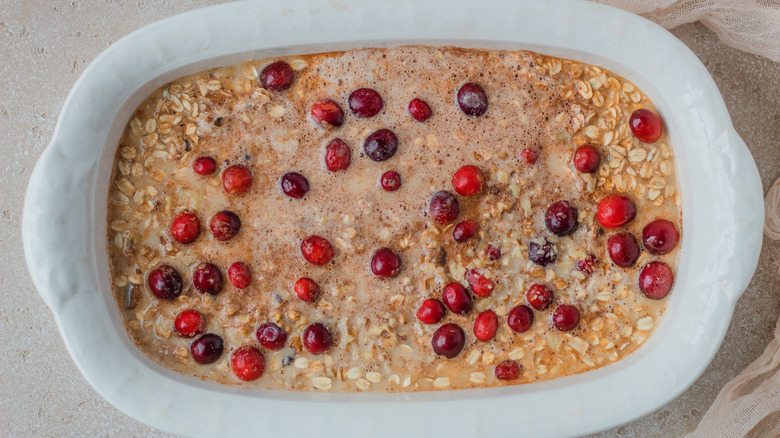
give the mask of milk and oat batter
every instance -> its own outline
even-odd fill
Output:
[[[275,59],[255,61],[195,74],[169,83],[151,95],[133,115],[120,142],[109,193],[108,248],[115,296],[130,336],[150,358],[161,365],[202,379],[254,388],[340,392],[363,391],[396,392],[484,387],[541,381],[583,372],[616,362],[639,348],[661,320],[667,299],[651,300],[638,289],[639,270],[650,261],[663,261],[675,271],[679,247],[665,255],[651,255],[644,247],[633,267],[623,268],[612,262],[606,248],[611,233],[629,231],[641,242],[643,226],[658,218],[668,219],[680,230],[681,214],[672,152],[665,133],[656,143],[644,143],[633,136],[627,121],[635,109],[656,110],[646,96],[632,84],[602,68],[528,52],[410,46],[387,49],[367,49],[283,58],[295,73],[289,89],[271,92],[260,85],[258,72]],[[488,297],[472,296],[474,309],[462,316],[448,309],[437,324],[423,324],[415,314],[425,299],[440,299],[444,286],[454,281],[470,288],[464,277],[471,268],[496,283]],[[477,165],[487,180],[479,195],[457,197],[461,209],[455,221],[444,226],[433,221],[427,205],[435,191],[453,191],[452,176],[462,165]],[[202,334],[215,334],[224,341],[224,351],[211,365],[195,362],[189,349],[195,338],[177,336],[173,320],[185,310],[196,310],[206,323]],[[528,305],[526,291],[537,282],[553,291],[554,301],[545,311],[535,311],[531,329],[518,334],[507,326],[507,314],[517,305]],[[636,206],[636,218],[618,230],[603,229],[596,220],[597,203],[607,195],[627,196]],[[248,383],[236,378],[231,368],[231,352],[245,344],[258,348],[265,360],[263,376]],[[555,236],[545,227],[545,210],[560,199],[577,208],[579,224],[571,236]],[[170,301],[150,293],[148,273],[164,263],[180,272],[183,291]],[[447,322],[460,326],[465,334],[465,347],[452,359],[435,354],[430,343],[435,330]],[[346,103],[350,93],[363,86],[379,92],[384,108],[374,117],[357,118]],[[397,135],[397,152],[385,161],[375,162],[364,153],[364,139],[381,128]],[[456,93],[467,82],[480,84],[488,98],[487,112],[478,117],[463,114]],[[301,255],[301,241],[314,234],[330,241],[336,254],[326,265],[311,264]],[[225,284],[215,295],[193,288],[193,270],[204,261],[218,266]],[[183,244],[171,239],[171,222],[183,211],[199,216],[202,230],[192,243]],[[388,279],[373,274],[370,267],[373,252],[386,246],[403,260],[399,275]],[[251,188],[244,194],[226,193],[219,174],[237,163],[252,171]],[[216,240],[209,229],[209,219],[223,209],[240,217],[240,231],[228,241]],[[311,354],[300,342],[305,327],[320,322],[330,333],[333,342],[324,354]],[[311,120],[312,104],[331,99],[344,111],[343,125],[337,128]],[[335,173],[325,166],[325,146],[338,137],[351,149],[351,164]],[[594,174],[578,172],[571,163],[574,151],[585,143],[596,146],[602,162]],[[262,347],[256,337],[257,327],[271,321],[287,332],[286,342],[278,351]],[[495,338],[484,342],[476,339],[473,328],[477,314],[491,308],[499,318]],[[550,319],[560,304],[574,305],[580,311],[580,322],[571,332],[556,329]],[[311,188],[300,200],[286,195],[280,187],[280,178],[291,171],[303,175]],[[293,293],[293,285],[301,276],[313,279],[322,290],[315,302],[307,303]],[[556,260],[542,267],[529,259],[529,242],[551,242]],[[251,270],[251,284],[240,290],[228,281],[228,267],[238,260]],[[475,236],[461,243],[452,239],[453,226],[467,219],[479,225]],[[414,98],[424,99],[433,115],[420,123],[406,109]],[[515,380],[497,380],[494,367],[508,359],[520,366]],[[203,176],[192,171],[193,159],[206,156],[216,159],[216,172]],[[390,169],[402,177],[399,190],[384,190],[378,179]],[[590,256],[592,273],[576,267]]]

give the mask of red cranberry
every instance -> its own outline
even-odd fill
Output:
[[[476,316],[473,328],[475,336],[479,341],[486,342],[494,338],[496,334],[498,326],[498,318],[496,314],[493,310],[485,310]]]
[[[213,174],[216,170],[216,161],[212,157],[204,156],[205,157],[200,157],[194,160],[192,164],[192,169],[196,174],[203,175],[208,175]]]
[[[580,317],[580,313],[578,308],[572,305],[562,304],[556,308],[552,316],[553,325],[560,331],[570,331],[574,329],[579,325]]]
[[[336,138],[331,140],[326,147],[325,158],[325,162],[326,166],[329,170],[334,172],[347,169],[351,162],[351,151],[347,144],[342,139]]]
[[[247,345],[239,348],[232,353],[231,358],[231,367],[235,376],[241,380],[246,381],[252,381],[261,377],[264,373],[266,361],[263,355],[257,348]]]
[[[234,165],[227,168],[222,174],[222,183],[225,191],[230,194],[240,194],[248,191],[252,183],[253,177],[251,172],[248,167],[241,165]]]
[[[636,215],[636,209],[635,205],[629,198],[618,195],[614,195],[603,198],[599,203],[597,207],[597,218],[602,227],[607,228],[615,228],[620,227],[632,221]]]
[[[529,287],[526,296],[529,303],[535,310],[542,311],[547,309],[553,300],[553,293],[546,285],[540,284],[534,284]]]
[[[557,201],[548,208],[545,214],[545,223],[549,231],[558,236],[566,236],[572,234],[576,229],[578,225],[577,209],[570,205],[568,201]]]
[[[467,290],[461,284],[453,282],[445,286],[442,293],[442,299],[445,304],[454,314],[465,315],[470,312],[473,306],[473,301]]]
[[[366,155],[372,160],[376,162],[380,162],[388,160],[396,153],[398,145],[398,140],[395,134],[388,129],[381,129],[374,132],[367,137],[364,142],[364,150]]]
[[[439,322],[444,315],[445,311],[444,305],[438,299],[426,299],[421,305],[417,312],[418,319],[425,324],[434,324]]]
[[[513,308],[507,315],[507,322],[510,329],[516,332],[521,333],[525,332],[530,329],[534,321],[534,314],[530,307],[524,305],[520,305]]]
[[[183,284],[181,275],[176,269],[169,265],[162,264],[158,267],[149,273],[147,281],[149,289],[160,299],[167,300],[172,300],[181,294]]]
[[[639,256],[640,250],[636,239],[631,233],[625,232],[610,236],[607,242],[607,247],[610,257],[615,264],[621,267],[629,267],[633,266]]]
[[[522,367],[517,361],[513,360],[506,360],[496,365],[495,370],[495,375],[497,379],[502,380],[517,380],[522,373]]]
[[[372,272],[377,276],[389,278],[396,277],[400,271],[401,267],[401,257],[388,248],[381,248],[372,255],[371,266]]]
[[[594,255],[589,255],[583,260],[577,261],[576,265],[576,269],[590,276],[595,271],[595,267],[597,260]]]
[[[382,174],[380,179],[381,187],[387,191],[394,191],[401,187],[401,177],[397,172],[393,171],[387,171]]]
[[[308,181],[303,175],[295,172],[289,172],[282,176],[280,183],[282,190],[287,196],[297,199],[302,198],[310,189]]]
[[[222,354],[224,348],[224,344],[222,338],[215,334],[206,334],[191,343],[190,347],[191,355],[195,361],[201,364],[210,364],[216,362]]]
[[[520,156],[526,163],[531,165],[535,164],[538,158],[539,154],[535,149],[525,148],[520,152]]]
[[[383,102],[382,98],[378,92],[369,88],[361,88],[352,92],[348,98],[348,105],[353,114],[357,117],[362,118],[366,118],[373,117],[381,111],[383,107]]]
[[[194,271],[192,279],[195,287],[199,292],[215,295],[219,293],[223,287],[224,282],[222,274],[218,266],[211,263],[200,263]]]
[[[316,235],[308,237],[301,242],[301,251],[304,258],[311,263],[318,265],[323,265],[329,262],[333,257],[335,253],[331,243],[327,240]]]
[[[500,247],[495,246],[491,244],[489,244],[486,249],[486,253],[488,261],[495,261],[501,258],[501,251]]]
[[[601,161],[601,157],[599,152],[593,145],[583,145],[576,150],[574,157],[574,166],[579,172],[586,173],[595,173],[599,168]]]
[[[270,321],[259,326],[256,332],[256,336],[261,345],[265,348],[271,350],[278,350],[284,347],[288,334],[280,327]]]
[[[461,110],[467,115],[470,116],[478,117],[482,115],[486,112],[488,105],[488,99],[484,90],[480,85],[473,83],[466,83],[461,87],[457,93],[457,100]]]
[[[475,269],[471,269],[466,272],[465,277],[474,293],[478,296],[485,297],[489,296],[493,291],[495,287],[495,283],[491,280]]]
[[[240,219],[235,213],[225,210],[223,210],[214,215],[211,219],[209,226],[214,238],[220,241],[226,241],[231,239],[239,232],[241,225]]]
[[[295,76],[293,69],[285,61],[277,61],[270,64],[263,69],[260,74],[259,77],[261,85],[266,89],[270,91],[280,91],[288,89],[291,85]]]
[[[458,325],[451,323],[440,326],[434,333],[432,339],[432,346],[435,353],[448,358],[454,358],[461,352],[465,344],[465,333]]]
[[[321,291],[319,285],[315,281],[311,279],[306,277],[302,277],[294,283],[294,290],[297,296],[303,301],[309,303],[316,301],[319,296]]]
[[[667,220],[659,219],[650,223],[644,227],[642,237],[644,245],[651,254],[658,255],[663,255],[672,251],[676,245],[679,239],[679,234],[673,223]]]
[[[177,316],[174,322],[174,329],[177,334],[182,337],[191,338],[198,335],[204,331],[206,325],[204,317],[198,312],[194,310],[185,310]]]
[[[343,124],[344,116],[343,110],[340,107],[334,100],[327,100],[325,101],[319,102],[313,105],[311,110],[311,114],[314,120],[319,124],[325,127],[339,127]]]
[[[674,278],[673,274],[668,265],[660,261],[654,261],[647,264],[641,271],[639,277],[639,285],[640,289],[648,298],[658,300],[662,299],[667,296],[670,291],[673,284]]]
[[[332,346],[332,338],[328,329],[322,323],[315,323],[310,325],[304,330],[302,342],[304,346],[311,354],[316,355],[326,352]]]
[[[229,266],[228,271],[228,278],[231,284],[235,287],[239,289],[243,289],[249,286],[251,282],[252,277],[250,269],[245,263],[241,262],[235,262]]]
[[[460,242],[464,242],[470,238],[475,234],[477,230],[477,226],[475,222],[471,220],[467,220],[457,224],[453,229],[453,237],[455,241]]]
[[[485,178],[482,172],[478,167],[471,165],[465,165],[456,171],[452,179],[452,186],[457,193],[463,196],[468,196],[476,194],[482,191],[485,183]]]
[[[440,191],[433,194],[429,203],[429,211],[435,222],[443,225],[453,222],[457,217],[459,213],[459,203],[456,197],[451,192],[445,191]]]
[[[654,143],[662,136],[662,126],[660,118],[656,114],[649,110],[645,109],[640,109],[633,112],[629,119],[629,125],[633,135],[641,141],[647,143]]]
[[[426,120],[432,116],[432,111],[429,105],[424,101],[418,98],[414,98],[409,104],[408,109],[409,112],[416,121],[422,122]]]
[[[556,258],[556,251],[554,245],[546,239],[543,239],[543,241],[535,240],[530,241],[528,246],[529,254],[529,258],[535,263],[542,266],[555,262]]]
[[[175,218],[171,226],[171,230],[170,231],[173,238],[178,242],[184,244],[192,243],[198,236],[200,232],[200,220],[194,213],[184,212]]]

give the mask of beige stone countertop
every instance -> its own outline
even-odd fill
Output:
[[[32,284],[22,253],[21,219],[25,188],[36,160],[49,141],[65,97],[80,74],[97,55],[121,37],[145,25],[171,15],[218,2],[206,0],[106,0],[102,1],[40,0],[0,0],[0,188],[0,338],[5,344],[0,355],[0,437],[172,437],[139,423],[112,407],[89,386],[71,361],[49,311]],[[682,435],[694,428],[722,386],[762,352],[770,340],[780,311],[780,245],[765,239],[760,265],[750,285],[738,303],[731,325],[719,352],[702,377],[682,395],[663,408],[629,424],[595,435],[599,437],[670,437]],[[707,67],[721,91],[735,125],[757,161],[765,192],[780,175],[780,64],[727,47],[715,35],[699,23],[679,27],[672,32],[690,47]]]

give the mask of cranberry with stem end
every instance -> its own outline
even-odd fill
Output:
[[[553,325],[560,331],[570,331],[574,329],[579,325],[580,317],[580,313],[578,308],[572,305],[562,304],[557,307],[552,316]]]
[[[528,245],[529,254],[529,258],[535,263],[542,266],[555,262],[556,258],[556,250],[553,244],[546,239],[541,240],[531,240]]]
[[[167,300],[172,300],[181,294],[183,284],[181,275],[175,268],[167,264],[163,264],[150,272],[147,279],[148,288],[160,299]]]
[[[645,296],[651,299],[658,300],[665,298],[671,290],[674,280],[674,276],[672,271],[666,263],[659,261],[653,261],[644,266],[639,275],[639,287]]]
[[[607,242],[607,248],[611,259],[616,265],[624,268],[633,266],[640,254],[640,249],[635,237],[631,233],[625,232],[610,236]]]
[[[383,107],[383,101],[381,95],[375,90],[368,88],[359,88],[351,93],[348,98],[348,106],[354,115],[359,118],[366,118],[373,117],[381,111]]]
[[[216,162],[213,157],[204,156],[198,158],[193,161],[192,166],[192,170],[197,174],[202,176],[213,174],[216,170]]]
[[[645,109],[638,109],[632,113],[629,119],[629,126],[634,136],[641,141],[647,143],[653,143],[660,139],[663,130],[661,120],[656,114],[649,110]]]
[[[194,310],[189,309],[180,313],[174,320],[174,330],[176,334],[182,337],[191,338],[198,335],[204,331],[206,324],[203,315]]]
[[[177,242],[184,244],[192,243],[199,236],[201,226],[199,218],[194,213],[188,212],[183,212],[174,219],[170,229],[171,235]]]
[[[496,365],[494,373],[497,379],[502,380],[517,380],[522,373],[522,367],[517,361],[513,360],[506,360]]]
[[[256,336],[261,345],[265,348],[271,350],[278,350],[284,347],[288,336],[285,330],[270,321],[259,326],[256,332]]]
[[[380,178],[380,183],[383,189],[387,191],[396,191],[401,185],[401,177],[397,172],[393,171],[387,171],[382,174]]]
[[[331,100],[326,100],[313,104],[311,111],[312,118],[319,124],[324,127],[340,127],[343,123],[344,119],[344,115],[343,111],[335,101]]]
[[[372,255],[371,264],[371,269],[374,274],[381,277],[390,278],[396,277],[400,271],[401,267],[401,258],[389,248],[381,248]]]
[[[597,209],[597,219],[601,226],[605,228],[616,228],[625,225],[633,220],[636,215],[636,206],[630,199],[624,196],[616,195],[604,197],[598,204]]]
[[[305,196],[305,195],[310,189],[308,181],[304,176],[296,172],[288,172],[281,177],[280,184],[283,193],[292,198],[299,199]]]
[[[483,88],[479,85],[475,83],[466,83],[457,91],[457,100],[460,108],[465,115],[476,117],[482,116],[487,111],[488,103],[488,98]]]
[[[252,173],[249,168],[243,165],[233,165],[224,170],[222,174],[222,185],[226,193],[231,194],[241,194],[247,192],[251,186],[253,179]]]
[[[464,315],[468,314],[471,310],[473,306],[473,302],[471,297],[465,287],[458,283],[453,282],[445,286],[442,292],[442,300],[447,307],[455,314]]]
[[[458,169],[454,174],[452,178],[452,185],[455,191],[462,196],[470,196],[478,193],[482,191],[485,184],[485,177],[481,170],[477,166],[471,165],[465,165]]]
[[[440,191],[433,194],[429,202],[428,210],[435,222],[444,225],[453,222],[457,217],[459,213],[459,203],[456,197],[451,192],[445,191]]]
[[[261,352],[253,346],[245,345],[235,350],[231,356],[231,369],[236,377],[243,381],[253,381],[261,377],[265,370],[265,358]]]
[[[325,158],[325,162],[326,166],[329,170],[334,172],[347,169],[351,162],[351,151],[348,145],[343,140],[336,138],[331,140],[326,147]]]
[[[302,277],[295,282],[293,288],[298,298],[305,302],[310,303],[316,301],[319,296],[321,291],[319,285],[315,281],[311,279],[306,277]]]
[[[458,242],[464,242],[470,238],[475,234],[477,230],[477,226],[475,222],[471,220],[467,220],[457,224],[453,229],[453,239]]]
[[[643,244],[651,254],[658,255],[663,255],[672,251],[675,247],[679,239],[679,234],[673,223],[664,219],[658,219],[646,225],[643,230],[642,236]]]
[[[241,262],[235,262],[229,266],[228,271],[228,278],[231,284],[235,287],[239,289],[243,289],[249,286],[251,282],[252,277],[250,268],[245,263]]]
[[[374,132],[367,137],[364,142],[364,152],[372,161],[381,162],[388,160],[396,153],[398,146],[398,140],[395,134],[388,129],[381,129]]]
[[[223,210],[213,216],[210,221],[209,226],[214,238],[220,241],[227,241],[234,237],[239,232],[241,225],[239,217],[231,211]]]
[[[547,309],[552,302],[554,297],[552,291],[545,284],[532,284],[529,288],[526,294],[526,297],[530,305],[535,309],[539,311],[543,311]]]
[[[448,358],[454,358],[461,352],[465,344],[465,333],[457,324],[449,323],[441,326],[435,331],[432,337],[432,346],[435,353]]]
[[[424,301],[418,309],[417,314],[418,319],[425,324],[434,324],[439,322],[444,315],[445,311],[444,305],[439,300],[431,298]]]
[[[601,157],[599,151],[592,145],[587,144],[578,148],[575,152],[573,162],[575,167],[579,172],[586,173],[595,173],[599,168],[601,161]]]
[[[224,343],[221,337],[215,334],[205,334],[193,342],[190,346],[190,351],[194,360],[200,364],[210,364],[216,362],[222,354],[224,347]]]
[[[288,89],[294,80],[295,74],[290,65],[285,62],[280,60],[272,63],[265,67],[260,73],[259,78],[261,85],[266,89],[270,91],[282,91]]]
[[[332,337],[328,329],[322,323],[315,323],[306,327],[302,336],[302,342],[305,348],[313,355],[318,355],[326,352],[332,346]]]
[[[564,236],[571,235],[576,229],[578,225],[577,209],[572,206],[568,201],[562,200],[553,203],[546,211],[545,216],[545,224],[549,231],[558,236]]]
[[[314,235],[315,236],[310,236],[303,240],[301,244],[301,252],[304,258],[311,263],[318,265],[323,265],[329,262],[334,256],[335,252],[330,242],[322,237]]]
[[[219,267],[211,263],[200,263],[195,269],[192,276],[193,284],[198,291],[202,293],[208,293],[214,295],[218,294],[223,287],[224,283],[223,277]]]
[[[534,314],[530,307],[524,305],[520,305],[513,308],[507,315],[507,322],[510,329],[518,333],[522,333],[530,329],[534,321]]]
[[[576,269],[588,275],[592,275],[595,270],[595,266],[598,261],[594,255],[590,254],[583,260],[577,261],[576,265]]]
[[[465,273],[465,277],[475,295],[482,297],[487,297],[492,293],[495,287],[495,283],[476,269],[470,269]]]
[[[432,116],[432,111],[429,105],[425,101],[418,98],[414,98],[408,105],[408,110],[414,119],[420,122],[423,122]]]
[[[496,314],[493,310],[485,310],[476,316],[473,328],[475,337],[480,341],[485,342],[489,341],[495,337],[498,326],[498,318]]]
[[[532,165],[535,164],[538,158],[539,154],[536,150],[529,148],[524,148],[520,153],[520,157],[528,164]]]

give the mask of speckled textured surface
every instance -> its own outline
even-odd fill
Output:
[[[170,15],[218,2],[212,1],[109,1],[95,2],[6,0],[0,3],[0,70],[3,80],[0,89],[0,151],[4,158],[0,167],[0,253],[4,254],[0,268],[0,335],[10,345],[0,357],[0,369],[3,375],[0,392],[0,436],[34,436],[169,437],[132,420],[109,405],[89,387],[69,358],[49,312],[32,285],[21,252],[20,224],[25,186],[36,159],[49,140],[63,102],[72,85],[89,62],[114,41],[144,25]],[[780,310],[779,244],[765,240],[761,263],[751,285],[740,300],[725,341],[711,365],[695,385],[673,402],[656,412],[627,425],[596,435],[600,437],[678,437],[694,427],[723,385],[760,354],[769,341]],[[780,174],[780,65],[724,46],[703,26],[696,24],[682,26],[673,32],[696,53],[716,79],[738,131],[755,155],[765,191]]]

